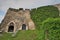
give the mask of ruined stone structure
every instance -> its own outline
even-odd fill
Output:
[[[57,5],[53,5],[58,8],[59,11],[60,9],[60,4],[55,4]]]
[[[35,28],[34,22],[32,20],[30,16],[30,10],[28,9],[23,10],[23,8],[17,9],[9,8],[3,20],[2,21],[1,26],[1,30],[5,32],[15,32],[19,30],[34,30]]]
[[[60,4],[55,4],[57,5],[53,5],[58,8],[59,12],[59,17],[60,15]]]

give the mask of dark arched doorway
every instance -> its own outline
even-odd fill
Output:
[[[14,26],[9,26],[8,31],[9,32],[13,32],[14,28]]]
[[[8,32],[13,32],[14,30],[14,24],[12,23],[10,23],[8,30]]]
[[[24,23],[22,26],[22,30],[26,30],[26,25]]]

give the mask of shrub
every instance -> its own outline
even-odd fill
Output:
[[[60,40],[60,18],[48,18],[48,19],[42,22],[42,24],[45,34],[45,39],[54,40]]]
[[[31,12],[31,17],[35,23],[37,29],[39,30],[41,27],[41,23],[48,18],[51,18],[49,17],[53,18],[57,18],[59,16],[59,12],[57,8],[53,6],[43,6],[45,7],[40,7],[36,9],[32,9]]]

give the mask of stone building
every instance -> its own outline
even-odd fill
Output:
[[[59,17],[60,15],[60,4],[55,4],[57,5],[53,5],[58,8],[59,12]]]
[[[3,20],[2,19],[1,27],[1,31],[6,32],[15,32],[19,30],[34,30],[35,28],[34,22],[32,20],[30,16],[30,10],[28,9],[23,10],[23,8],[17,9],[9,8]]]

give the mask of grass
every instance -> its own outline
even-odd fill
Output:
[[[30,30],[25,30],[27,31],[21,30],[23,31],[18,31],[16,35],[15,35],[13,38],[11,33],[3,33],[3,36],[0,37],[0,40],[44,40],[44,31],[43,30],[37,31],[39,30],[32,30],[34,31]]]

